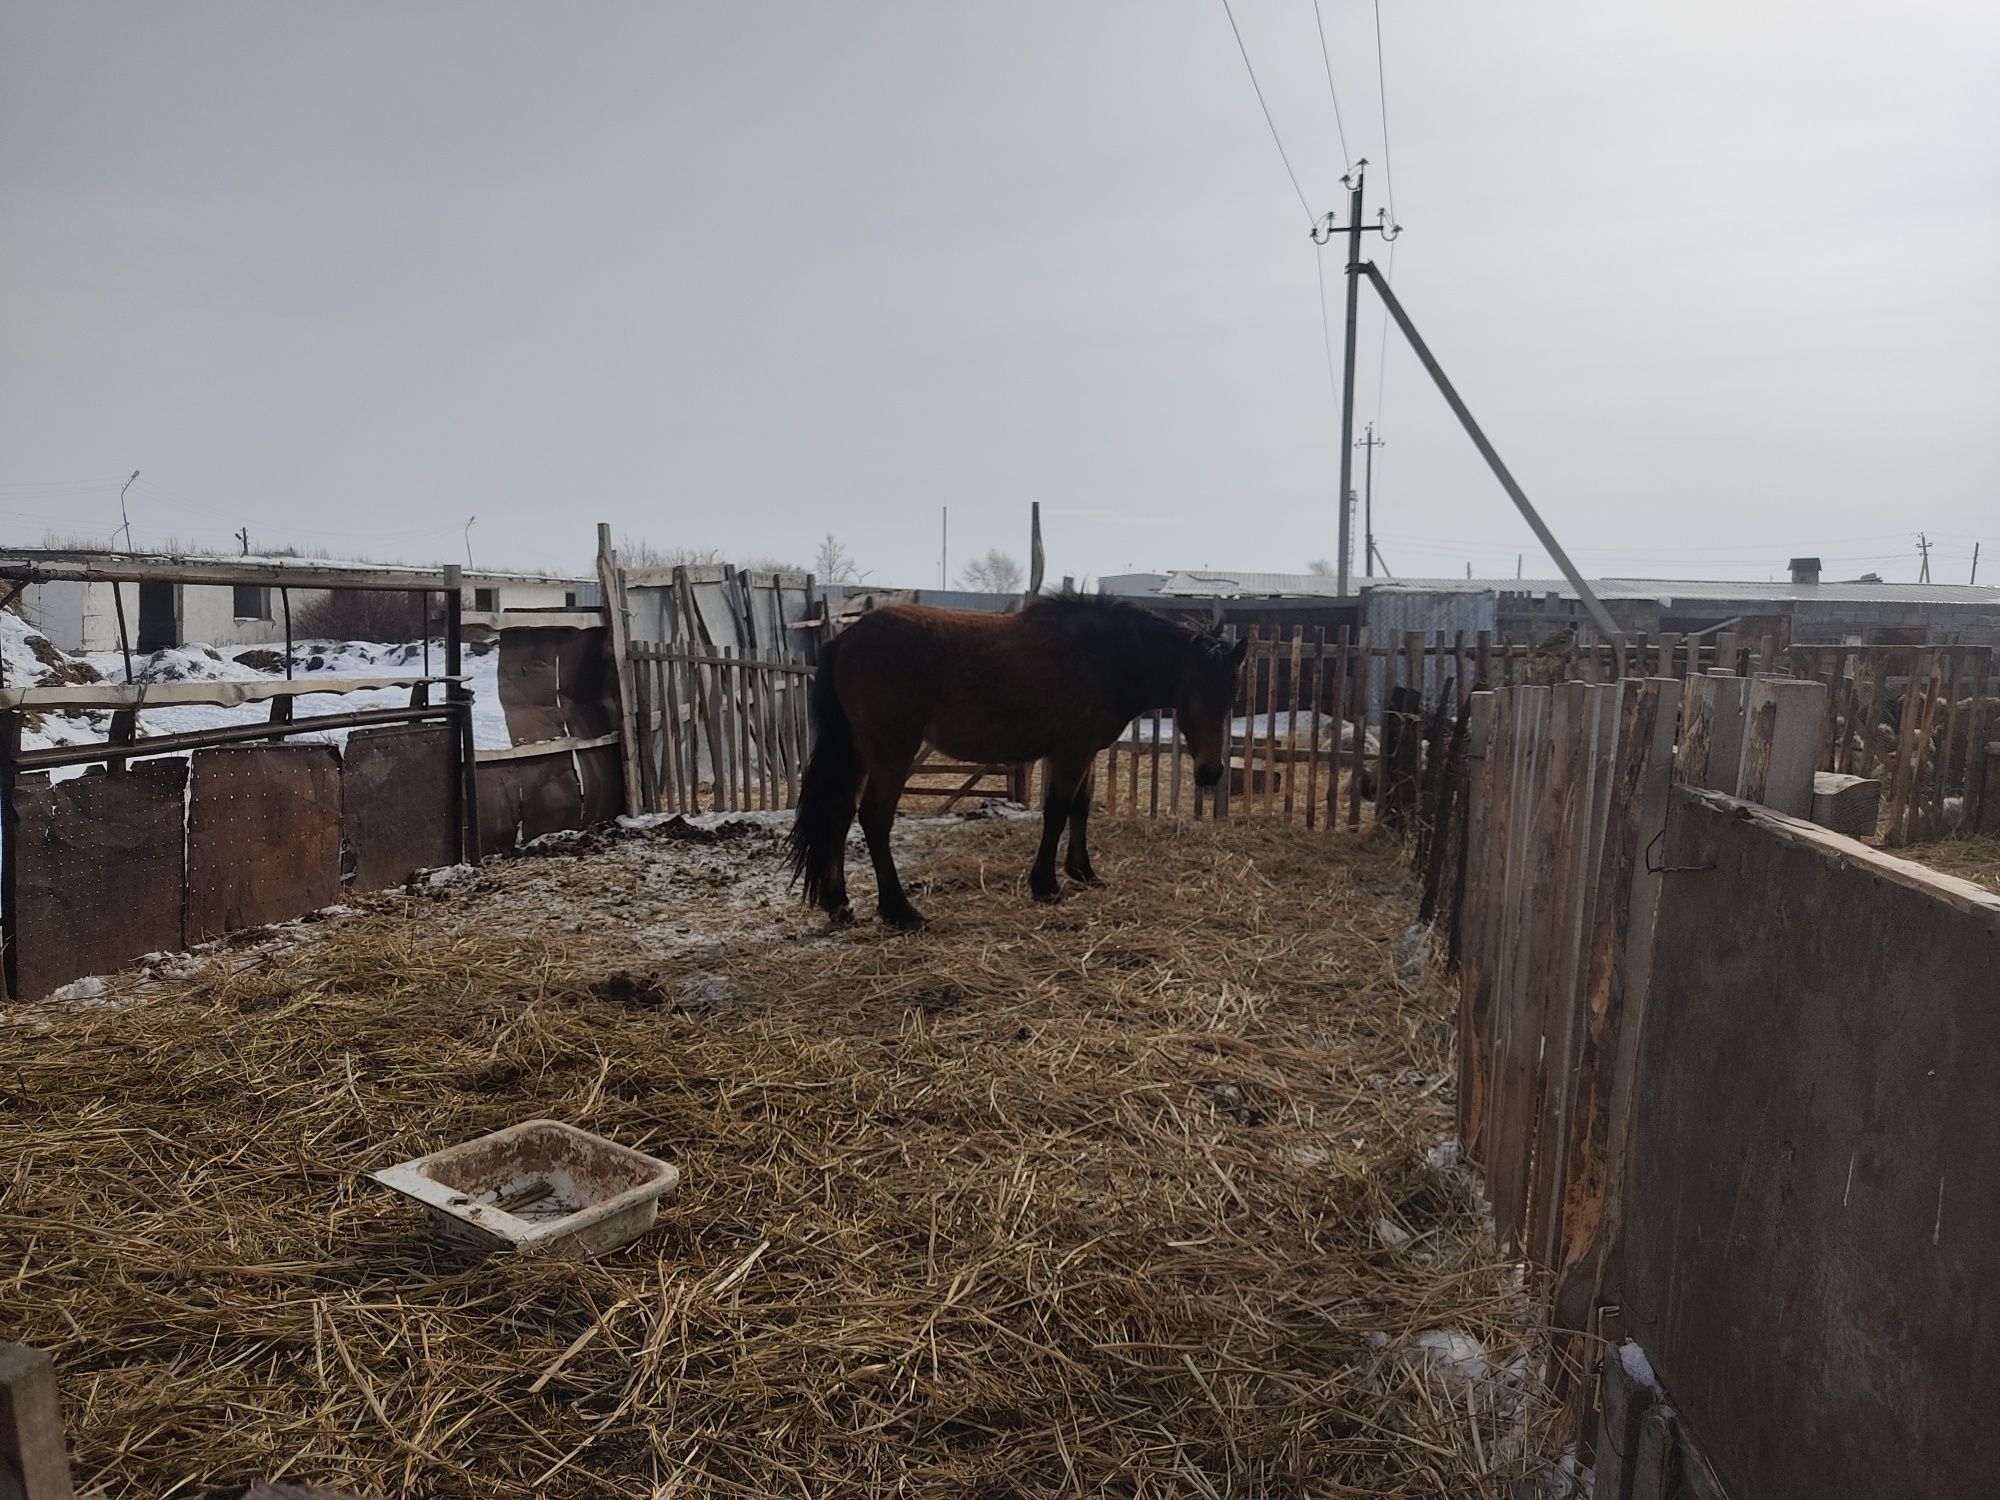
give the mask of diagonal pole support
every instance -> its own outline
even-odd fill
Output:
[[[1555,561],[1604,639],[1609,639],[1619,634],[1616,625],[1532,505],[1470,413],[1419,334],[1378,268],[1370,261],[1360,267],[1377,290],[1391,316],[1472,441],[1549,556]]]

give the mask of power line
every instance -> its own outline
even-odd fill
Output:
[[[1242,58],[1271,135],[1302,208],[1310,222],[1317,222],[1283,146],[1267,103],[1261,89],[1228,0],[1221,0]]]
[[[1332,73],[1329,54],[1319,0],[1313,0],[1316,22],[1328,86],[1341,147],[1343,168],[1352,166],[1353,158],[1347,144]]]
[[[1378,66],[1378,97],[1383,134],[1383,159],[1385,188],[1392,224],[1396,219],[1393,189],[1393,177],[1386,100],[1386,89],[1382,42],[1379,0],[1374,0],[1375,37]]]
[[[1326,301],[1322,253],[1320,247],[1314,246],[1314,256],[1319,295],[1320,317],[1327,370],[1331,394],[1337,405],[1340,398],[1339,382],[1334,367],[1331,340],[1329,314]]]

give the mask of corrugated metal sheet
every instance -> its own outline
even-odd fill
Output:
[[[1945,584],[1830,582],[1796,585],[1786,582],[1605,578],[1588,581],[1600,599],[1676,600],[1697,599],[1746,604],[1791,602],[1956,604],[2000,608],[2000,587]],[[1515,579],[1493,580],[1441,579],[1401,579],[1373,586],[1374,591],[1556,595],[1570,600],[1577,596],[1563,579]]]
[[[1970,585],[1825,581],[1818,584],[1719,580],[1685,580],[1608,577],[1588,581],[1600,599],[1660,600],[1697,599],[1746,604],[1795,602],[1852,603],[1908,603],[2000,607],[2000,587]],[[1107,591],[1178,597],[1290,596],[1315,597],[1337,596],[1336,580],[1322,575],[1203,569],[1150,575],[1136,574],[1105,580]],[[1478,594],[1577,597],[1565,579],[1399,578],[1395,580],[1355,578],[1350,581],[1356,593]],[[1154,588],[1141,586],[1157,578]]]
[[[829,585],[820,591],[830,599],[876,594],[888,597],[893,595],[896,602],[918,604],[945,609],[979,612],[1004,613],[1018,607],[1022,598],[1020,594],[941,589],[895,589],[866,585]]]
[[[1428,644],[1441,630],[1449,641],[1462,631],[1469,647],[1479,631],[1495,629],[1497,599],[1492,591],[1447,593],[1373,589],[1364,596],[1366,624],[1376,645],[1399,646],[1405,631],[1422,632]],[[1451,664],[1432,661],[1426,667],[1425,695],[1427,703],[1437,700],[1444,678],[1453,675]],[[1371,667],[1370,701],[1376,717],[1385,699],[1386,664],[1378,659]]]

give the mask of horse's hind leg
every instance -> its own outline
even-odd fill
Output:
[[[1069,834],[1064,860],[1064,870],[1073,879],[1089,886],[1100,886],[1104,883],[1094,871],[1087,848],[1087,826],[1093,791],[1093,775],[1086,774],[1073,797],[1068,826]]]
[[[902,886],[891,852],[890,831],[914,755],[900,758],[895,765],[872,765],[860,805],[860,819],[878,882],[878,911],[884,921],[904,931],[921,930],[925,920],[909,901]]]
[[[1037,901],[1052,902],[1060,900],[1061,892],[1055,869],[1057,847],[1065,824],[1088,777],[1091,757],[1083,756],[1052,756],[1047,760],[1043,834],[1029,879],[1031,892]]]

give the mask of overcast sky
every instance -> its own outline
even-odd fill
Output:
[[[597,519],[654,542],[799,559],[830,529],[882,584],[936,583],[940,507],[949,505],[952,571],[990,545],[1024,555],[1029,500],[1043,501],[1051,577],[1194,565],[1291,571],[1335,551],[1339,419],[1319,319],[1314,255],[1323,254],[1338,358],[1341,257],[1314,250],[1219,0],[974,4],[6,3],[0,33],[0,542],[31,543],[52,529],[109,537],[127,473],[135,541],[251,539],[423,562],[461,559],[464,519],[480,566],[583,568]],[[1916,533],[1932,537],[1935,579],[2000,578],[2000,12],[1983,3],[1385,3],[1386,143],[1369,6],[1321,0],[1347,142],[1402,223],[1394,280],[1413,318],[1556,533],[1589,573],[1760,578],[1813,551],[1834,576],[1916,577]],[[1378,422],[1377,538],[1400,575],[1551,571],[1409,353],[1389,342],[1365,287],[1357,419]],[[1310,0],[1234,0],[1245,43],[1312,211],[1339,210],[1342,157]]]

